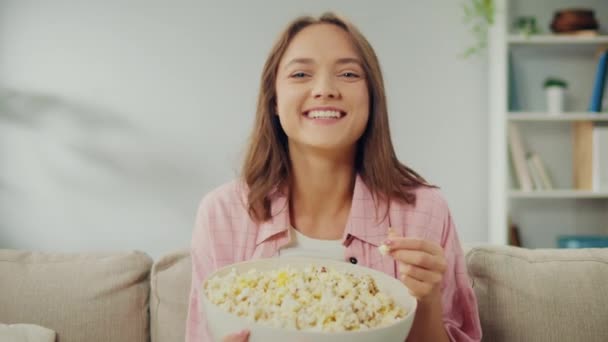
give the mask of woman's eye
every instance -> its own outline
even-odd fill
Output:
[[[340,75],[347,78],[358,78],[359,76],[359,75],[353,72],[345,72]]]
[[[303,78],[307,76],[304,72],[298,72],[293,74],[290,76],[293,78]]]

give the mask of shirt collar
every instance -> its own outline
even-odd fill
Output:
[[[261,223],[259,229],[256,240],[256,246],[276,235],[288,231],[290,225],[289,206],[287,195],[285,191],[275,189],[270,196],[271,206],[270,204],[271,215],[270,219]]]
[[[377,198],[375,203],[371,192],[359,175],[356,178],[351,208],[343,237],[343,243],[347,244],[351,237],[353,237],[371,244],[377,246],[381,245],[388,236],[388,230],[390,222],[389,217],[384,215],[387,211],[387,203]],[[286,191],[275,191],[271,197],[271,218],[260,225],[259,232],[256,239],[256,244],[258,245],[276,235],[288,231],[290,224],[289,205]]]

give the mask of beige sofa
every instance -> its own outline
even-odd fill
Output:
[[[55,254],[5,250],[0,250],[0,323],[8,324],[27,323],[45,327],[57,333],[57,342],[147,342],[168,342],[183,341],[190,276],[190,260],[188,252],[184,250],[169,254],[154,262],[145,254],[137,252],[105,254]],[[530,250],[507,247],[476,247],[467,252],[466,259],[478,300],[485,341],[608,341],[608,249],[566,250]]]

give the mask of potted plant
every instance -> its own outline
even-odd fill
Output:
[[[564,80],[560,78],[554,77],[548,77],[545,81],[543,85],[546,94],[547,110],[549,114],[554,115],[558,115],[564,111],[564,97],[565,91],[568,87],[568,83]]]
[[[464,53],[465,58],[479,53],[487,47],[487,35],[489,27],[493,25],[494,21],[495,7],[494,0],[467,0],[467,3],[463,4],[464,18],[464,22],[469,28],[474,37],[475,41],[473,45],[468,48]]]
[[[513,25],[514,28],[517,33],[527,38],[528,37],[534,34],[540,34],[540,29],[538,28],[536,18],[533,16],[521,16],[516,18]]]

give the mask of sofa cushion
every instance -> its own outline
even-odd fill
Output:
[[[8,325],[0,323],[0,341],[21,342],[56,342],[56,334],[54,331],[47,328],[31,324],[16,324]]]
[[[582,249],[578,250],[550,249],[531,250],[512,247],[476,247],[470,250],[466,256],[469,271],[478,301],[483,333],[484,341],[606,341],[608,337],[608,325],[606,320],[608,316],[608,249]]]
[[[102,341],[127,342],[147,342],[149,338],[148,325],[149,272],[153,261],[146,255],[140,252],[134,252],[103,254],[73,254],[45,253],[0,249],[0,273],[3,277],[0,286],[0,323],[29,323],[44,326],[57,332],[58,342]]]
[[[185,324],[187,316],[188,302],[191,280],[191,262],[189,250],[185,249],[164,256],[153,264],[151,279],[151,296],[150,300],[151,332],[152,342],[165,342],[184,341],[185,337]]]

